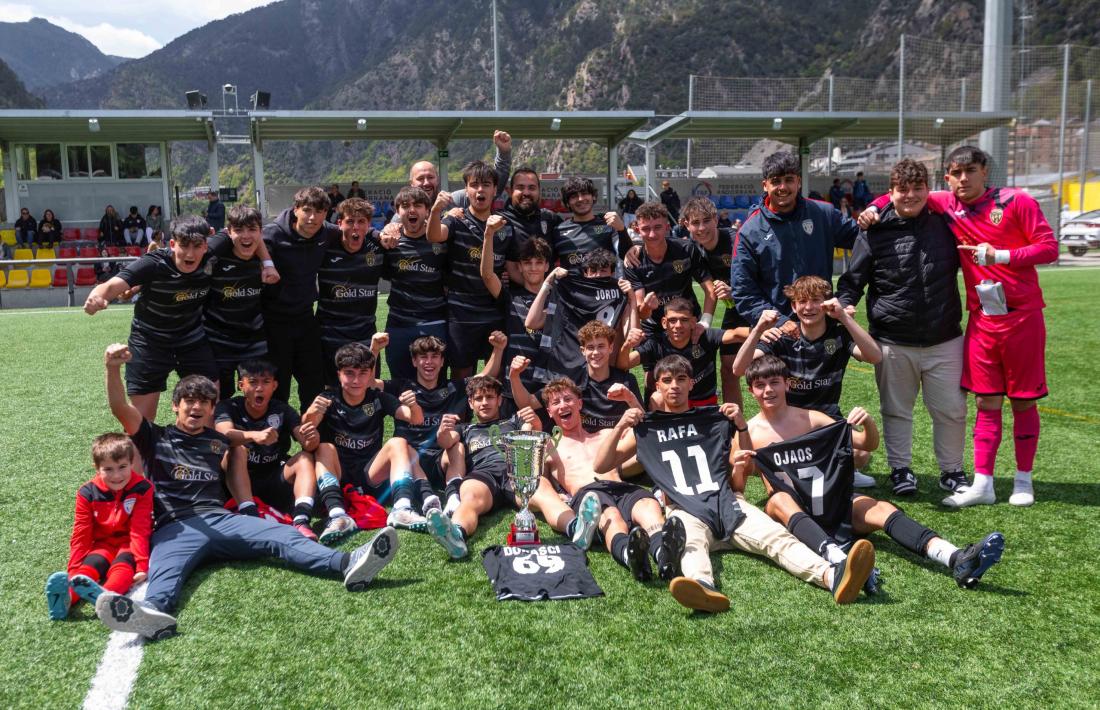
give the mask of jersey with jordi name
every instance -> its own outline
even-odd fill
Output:
[[[384,428],[384,416],[394,416],[399,406],[398,399],[376,388],[368,388],[362,402],[354,405],[347,403],[341,389],[328,389],[322,394],[332,402],[326,411],[319,428],[320,440],[332,444],[336,447],[343,475],[343,483],[351,483],[362,488],[370,487],[366,469],[381,448]]]
[[[715,405],[690,409],[681,413],[649,412],[634,429],[637,446],[637,458],[651,478],[674,505],[707,524],[718,539],[727,540],[745,517],[729,481],[732,424]]]
[[[763,352],[775,355],[786,363],[790,372],[788,383],[787,401],[789,405],[821,411],[834,417],[841,416],[839,404],[845,370],[856,346],[849,332],[836,320],[827,317],[825,334],[814,340],[808,340],[800,332],[796,338],[785,334],[773,343],[759,342],[756,347]]]
[[[692,241],[666,239],[666,251],[660,263],[653,261],[644,248],[639,251],[639,266],[624,269],[624,276],[630,283],[633,289],[656,294],[660,305],[645,322],[658,326],[664,311],[663,305],[675,297],[685,297],[691,302],[696,316],[701,313],[693,286],[694,282],[703,283],[711,280],[703,250]]]
[[[387,302],[389,311],[388,323],[398,326],[411,326],[446,319],[446,302],[444,285],[447,263],[447,243],[430,243],[426,237],[410,238],[402,234],[394,248],[386,252],[384,262],[384,278],[390,281],[390,294]]]
[[[378,298],[378,281],[382,274],[385,253],[375,232],[371,230],[364,238],[363,244],[357,252],[348,252],[341,241],[333,244],[325,253],[318,271],[319,296],[317,310],[317,317],[322,329],[346,335],[352,339],[358,339],[365,333],[373,334],[375,330],[375,316]]]
[[[465,390],[467,379],[457,382],[442,379],[434,389],[425,387],[416,380],[408,381],[387,380],[384,385],[384,391],[393,397],[398,397],[403,391],[412,390],[424,415],[424,422],[419,425],[413,425],[403,421],[396,421],[393,436],[403,438],[417,451],[436,448],[436,436],[443,414],[457,414],[461,422],[470,418],[470,410]]]
[[[585,361],[581,353],[577,333],[588,321],[597,320],[615,329],[627,305],[627,297],[619,288],[617,280],[611,277],[590,278],[577,276],[567,276],[554,282],[552,294],[554,309],[552,313],[548,308],[540,346],[546,354],[546,369],[557,375],[564,375],[577,380],[586,369]]]
[[[163,427],[144,419],[139,429],[130,437],[144,463],[147,477],[154,485],[154,521],[156,527],[204,513],[223,512],[226,499],[223,477],[222,460],[229,447],[228,439],[213,429],[207,428],[196,434],[189,434],[172,425]]]
[[[231,253],[214,259],[211,263],[210,291],[205,304],[204,323],[207,339],[216,351],[244,353],[244,357],[257,357],[267,352],[267,346],[262,307],[263,286],[261,277],[262,265],[257,256],[244,260]]]
[[[724,331],[716,328],[708,328],[702,334],[697,342],[688,341],[683,348],[674,347],[666,331],[658,331],[634,348],[640,357],[643,369],[650,372],[658,361],[670,355],[680,355],[690,362],[692,369],[692,388],[688,398],[692,400],[704,400],[717,394],[716,358],[721,348]]]
[[[442,224],[448,228],[448,272],[446,280],[449,317],[453,321],[465,323],[494,322],[500,320],[499,310],[495,306],[495,300],[488,290],[480,274],[481,253],[484,240],[485,222],[476,218],[468,208],[462,218],[445,217]],[[493,270],[499,277],[504,271],[506,243],[511,232],[511,226],[503,226],[493,237]]]
[[[265,475],[271,473],[288,457],[293,438],[293,430],[300,425],[300,417],[297,411],[281,400],[269,400],[265,414],[255,419],[247,411],[245,396],[237,396],[217,403],[215,409],[214,418],[216,425],[227,421],[237,430],[249,432],[257,432],[272,428],[277,431],[278,437],[275,443],[266,445],[254,443],[248,445],[248,467],[250,475]]]
[[[192,345],[206,336],[202,322],[203,310],[210,288],[212,270],[210,261],[215,256],[222,256],[232,252],[232,243],[229,238],[218,235],[208,239],[208,249],[194,271],[185,274],[178,269],[171,249],[159,249],[142,256],[121,270],[118,276],[131,287],[142,286],[134,311],[131,328],[153,342],[177,346]]]
[[[597,249],[604,249],[616,255],[621,260],[632,245],[629,235],[625,231],[617,232],[600,217],[588,221],[576,223],[572,218],[562,221],[556,228],[551,245],[560,266],[568,269],[570,273],[578,275],[582,273],[582,263],[585,255]]]

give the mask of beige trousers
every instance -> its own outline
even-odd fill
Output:
[[[682,565],[683,576],[714,584],[710,553],[734,549],[768,558],[795,577],[825,588],[825,575],[831,566],[801,542],[783,526],[776,522],[760,509],[747,502],[742,494],[737,493],[737,501],[746,517],[728,541],[717,540],[709,527],[704,522],[680,509],[673,509],[671,515],[680,519],[686,530],[686,545]]]

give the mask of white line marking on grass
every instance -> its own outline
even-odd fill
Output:
[[[82,706],[85,710],[125,710],[142,660],[144,644],[144,639],[138,634],[115,631],[110,634],[108,642]],[[143,600],[147,584],[143,583],[128,596],[137,601]]]

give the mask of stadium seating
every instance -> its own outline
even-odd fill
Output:
[[[5,229],[0,231],[0,239],[6,244],[12,245],[16,244],[16,239],[14,229]]]
[[[129,245],[125,247],[125,254],[129,256],[140,257],[144,252],[142,247],[135,245]]]
[[[30,277],[28,286],[31,288],[47,288],[51,285],[52,279],[52,275],[50,269],[40,268],[35,268],[30,271]]]
[[[81,266],[76,269],[74,281],[76,286],[88,286],[95,285],[97,282],[95,271],[93,267],[89,266]]]
[[[56,267],[53,272],[52,286],[57,287],[64,287],[68,285],[68,271],[66,267]]]
[[[95,258],[99,257],[99,251],[94,247],[90,246],[80,247],[79,254],[79,258]]]
[[[117,257],[122,255],[123,253],[121,248],[117,246],[108,246],[106,249],[108,256]]]
[[[372,222],[372,227],[376,230],[382,230],[385,226],[385,219],[375,218]]]
[[[81,230],[78,228],[63,228],[63,241],[72,241],[81,239]]]
[[[9,272],[7,282],[7,288],[26,288],[28,285],[30,280],[28,271],[25,269],[14,269]]]
[[[98,228],[83,228],[83,236],[85,239],[98,240],[99,238],[99,232]]]
[[[7,282],[7,275],[5,271],[0,270],[0,288],[6,287]]]
[[[719,197],[717,207],[720,209],[734,209],[736,206],[735,202],[732,196],[728,195],[723,195]]]
[[[39,248],[36,253],[34,258],[37,260],[51,260],[56,258],[56,251],[52,248]]]
[[[78,252],[77,248],[71,247],[60,247],[58,251],[58,258],[69,259],[73,258],[77,258]]]
[[[14,250],[13,257],[14,260],[34,260],[34,253],[31,249],[23,248],[18,248]]]
[[[743,195],[738,195],[733,198],[734,203],[734,207],[740,209],[746,209],[750,207],[751,201],[751,196],[742,194]]]

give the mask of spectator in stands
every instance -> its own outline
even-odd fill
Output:
[[[124,242],[122,221],[119,217],[115,209],[112,205],[107,205],[104,214],[99,223],[99,240],[101,245],[116,246],[121,246]]]
[[[145,218],[146,224],[146,238],[151,244],[154,234],[159,232],[163,235],[164,223],[161,207],[158,205],[150,205]]]
[[[717,226],[720,228],[728,228],[732,227],[732,223],[730,219],[729,212],[725,210],[720,211]]]
[[[623,217],[623,221],[628,228],[633,222],[635,218],[635,211],[641,206],[643,202],[637,195],[635,190],[629,189],[625,197],[618,202],[618,208]]]
[[[678,222],[681,205],[680,197],[672,187],[669,181],[665,179],[662,183],[663,190],[660,194],[660,199],[668,211],[673,225]]]
[[[340,191],[338,183],[333,183],[328,189],[327,193],[330,201],[330,205],[329,210],[326,216],[326,221],[336,224],[335,219],[338,206],[346,198]]]
[[[829,200],[835,208],[840,209],[841,207],[841,203],[845,195],[843,187],[841,185],[839,178],[834,178],[832,185],[829,190]]]
[[[123,221],[123,234],[125,242],[127,246],[134,245],[140,246],[145,242],[147,224],[145,220],[140,214],[137,206],[130,206],[128,215]]]
[[[32,248],[34,242],[36,238],[38,225],[37,221],[31,216],[29,209],[23,207],[20,212],[20,218],[16,221],[14,226],[18,248]]]
[[[731,228],[735,233],[739,231],[743,223],[742,219],[734,219],[731,225]]]
[[[41,247],[52,248],[62,240],[62,225],[51,209],[45,209],[41,220],[38,224],[38,240]]]
[[[366,199],[365,191],[360,188],[358,181],[352,181],[347,196],[348,199],[353,198]]]
[[[872,199],[872,194],[864,177],[864,173],[861,171],[857,173],[855,182],[853,183],[852,196],[853,207],[856,212],[860,212],[866,208]]]
[[[208,196],[209,202],[207,207],[203,214],[204,217],[212,229],[216,232],[223,230],[225,226],[226,210],[225,205],[220,201],[218,191],[210,191]]]
[[[151,252],[165,248],[163,231],[159,230],[153,232],[150,237],[146,252]]]

